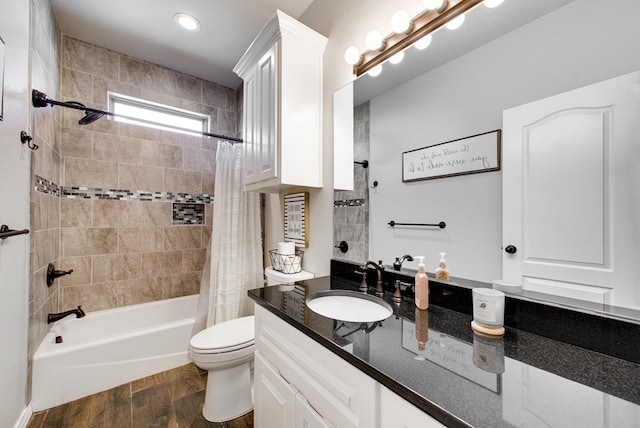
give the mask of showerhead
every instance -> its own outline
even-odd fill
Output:
[[[104,116],[104,113],[100,112],[92,111],[87,110],[86,112],[85,110],[85,116],[84,116],[77,122],[81,125],[87,125],[99,119]]]

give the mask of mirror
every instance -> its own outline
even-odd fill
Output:
[[[367,156],[369,167],[366,171],[354,164],[354,193],[336,192],[334,214],[334,240],[346,240],[351,248],[363,247],[362,253],[334,251],[334,257],[360,262],[369,258],[382,259],[387,266],[402,254],[424,255],[428,272],[433,272],[437,266],[440,252],[446,252],[450,276],[489,283],[502,277],[503,246],[502,237],[502,171],[406,183],[402,183],[401,156],[403,152],[502,128],[502,114],[504,110],[640,69],[640,58],[635,52],[640,36],[640,31],[631,16],[639,16],[640,6],[630,0],[618,0],[604,3],[598,0],[560,1],[506,1],[496,9],[479,7],[470,12],[463,27],[456,31],[440,30],[433,35],[433,42],[426,50],[408,49],[404,61],[397,65],[385,64],[381,75],[375,78],[365,75],[354,81],[354,157]],[[391,228],[387,223],[391,222],[447,223],[447,228]],[[638,312],[584,305],[592,309],[635,318]],[[348,205],[364,199],[361,209]],[[405,263],[403,267],[415,269],[415,263]]]

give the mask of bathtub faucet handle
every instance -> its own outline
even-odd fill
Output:
[[[55,279],[73,273],[73,269],[67,271],[57,270],[56,270],[54,265],[52,264],[54,263],[49,263],[47,270],[47,286],[50,287],[53,285]]]

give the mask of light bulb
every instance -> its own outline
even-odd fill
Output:
[[[369,76],[375,77],[381,74],[382,70],[382,65],[380,64],[378,64],[367,72]]]
[[[345,51],[344,58],[347,64],[351,65],[355,65],[359,63],[361,58],[359,52],[357,48],[353,46],[351,46]]]
[[[181,27],[186,30],[191,31],[198,31],[200,27],[200,23],[196,18],[191,15],[184,13],[178,13],[174,15],[174,21]]]
[[[464,22],[465,20],[465,15],[463,14],[464,15],[460,15],[452,20],[445,24],[446,28],[453,30],[460,28]]]
[[[436,9],[440,9],[443,5],[445,0],[423,0],[423,3],[426,9],[432,10]]]
[[[505,0],[484,0],[483,4],[487,7],[489,8],[493,8],[498,6]]]
[[[368,49],[373,50],[379,50],[383,46],[383,42],[381,34],[378,30],[372,30],[367,33],[365,40],[365,44]]]
[[[405,54],[404,51],[400,51],[389,58],[389,62],[393,64],[397,64],[401,62],[404,58]]]
[[[399,10],[392,16],[391,23],[391,27],[394,32],[399,34],[402,33],[406,33],[410,29],[411,25],[411,19],[409,13],[405,10]]]
[[[420,50],[425,49],[431,44],[432,40],[432,35],[428,34],[416,42],[414,44],[415,47]]]

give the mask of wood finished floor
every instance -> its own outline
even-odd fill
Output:
[[[36,413],[32,417],[27,428],[157,428],[253,428],[253,412],[243,417],[222,423],[214,423],[206,421],[201,413],[205,393],[207,373],[200,370],[192,363],[181,367],[157,374],[87,397]]]

